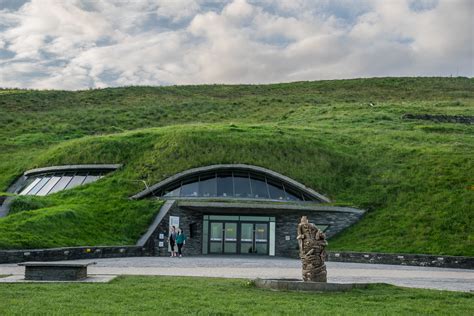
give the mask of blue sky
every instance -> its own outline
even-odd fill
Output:
[[[113,86],[221,83],[262,83],[383,76],[473,76],[474,17],[474,0],[323,0],[253,1],[249,0],[219,1],[177,0],[110,1],[80,0],[0,0],[0,87],[11,87],[72,90]]]

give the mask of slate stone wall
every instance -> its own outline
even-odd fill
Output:
[[[332,251],[328,253],[328,261],[339,262],[371,263],[376,264],[387,264],[400,265],[417,266],[436,267],[449,268],[474,269],[474,257],[460,256],[427,255],[425,254],[399,254],[381,253],[359,252],[340,252]]]
[[[311,223],[329,226],[325,232],[328,239],[332,237],[346,228],[358,221],[362,215],[355,213],[327,212],[317,212],[309,213],[306,211],[301,211],[299,212],[283,213],[276,216],[276,236],[275,255],[285,257],[298,258],[298,252],[299,252],[297,239],[297,227],[300,220],[301,216],[306,215]]]
[[[276,220],[275,249],[275,256],[298,258],[298,244],[296,240],[297,226],[302,215],[307,215],[310,221],[317,224],[330,225],[326,231],[328,239],[359,220],[362,215],[357,213],[333,212],[314,212],[310,214],[306,211],[295,212],[275,211],[271,214],[253,214],[266,216],[270,215],[275,216]],[[165,216],[151,237],[146,246],[154,255],[163,256],[169,255],[168,248],[169,220],[169,216],[180,216],[180,226],[184,231],[187,237],[186,245],[183,250],[184,255],[202,255],[202,247],[203,213],[195,210],[192,211],[183,209],[175,204]],[[190,228],[192,224],[196,225],[196,234],[191,237]],[[163,234],[164,239],[159,239],[159,234]],[[160,241],[163,242],[163,246],[159,246]]]
[[[146,247],[152,251],[156,256],[169,256],[168,247],[169,223],[169,216],[178,216],[180,219],[180,226],[187,238],[187,239],[183,248],[183,255],[202,255],[202,236],[203,214],[199,212],[193,211],[193,212],[184,210],[175,205],[174,205],[165,216],[158,226],[146,245]],[[191,225],[195,225],[195,234],[191,235],[190,229]],[[160,234],[163,234],[164,239],[160,239]],[[163,242],[163,246],[160,246],[159,242]],[[177,251],[177,246],[175,246],[175,250]]]
[[[103,246],[99,247],[74,247],[56,248],[42,249],[20,250],[0,250],[0,263],[16,263],[30,261],[51,261],[68,260],[85,259],[108,258],[147,256],[153,255],[146,248],[131,246],[110,246],[112,247]]]
[[[153,255],[146,248],[131,246],[118,246],[116,247],[76,247],[28,250],[0,250],[0,264],[7,263],[16,263],[28,261],[52,261],[65,260],[88,259],[149,256]],[[350,262],[418,266],[449,268],[474,269],[474,257],[460,256],[442,256],[419,254],[400,254],[357,252],[344,252],[328,251],[328,261],[341,262]]]

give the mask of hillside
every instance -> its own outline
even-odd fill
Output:
[[[6,190],[9,184],[25,170],[49,165],[93,163],[124,163],[124,168],[95,183],[44,197],[21,197],[14,203],[12,213],[5,218],[0,218],[0,248],[26,248],[77,245],[132,244],[146,228],[161,205],[159,201],[131,201],[126,198],[143,189],[137,178],[152,183],[188,168],[219,163],[245,163],[263,166],[293,178],[330,197],[335,203],[351,205],[368,210],[368,214],[358,223],[330,241],[330,250],[405,252],[462,255],[474,255],[474,161],[474,125],[402,119],[403,114],[474,115],[474,80],[465,78],[378,78],[368,79],[306,82],[266,85],[147,87],[133,87],[71,92],[59,91],[0,90],[0,190]]]

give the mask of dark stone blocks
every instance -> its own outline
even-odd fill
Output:
[[[87,278],[87,268],[85,267],[76,268],[68,267],[27,267],[25,271],[25,280],[40,280],[63,281],[72,281],[79,280]]]

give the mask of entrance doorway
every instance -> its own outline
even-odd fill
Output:
[[[208,253],[213,254],[244,254],[265,255],[269,254],[269,222],[246,222],[224,221],[209,221],[209,248]]]
[[[268,223],[241,223],[240,254],[268,254]]]

